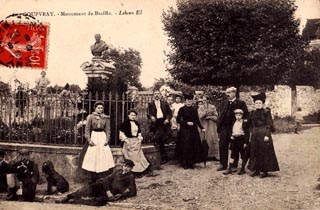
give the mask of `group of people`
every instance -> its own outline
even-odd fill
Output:
[[[249,159],[248,168],[252,171],[251,176],[267,177],[269,171],[278,171],[279,169],[271,135],[274,130],[270,109],[263,107],[267,96],[263,93],[252,96],[256,108],[249,114],[246,103],[236,98],[236,88],[232,87],[226,90],[227,99],[223,104],[220,116],[215,106],[209,103],[207,96],[195,101],[193,94],[184,94],[184,103],[182,103],[182,95],[175,97],[175,103],[169,103],[162,99],[159,89],[154,91],[152,102],[148,104],[147,114],[150,124],[150,130],[153,134],[152,138],[159,148],[161,160],[161,164],[165,164],[169,159],[165,148],[165,144],[169,138],[174,138],[176,144],[175,155],[182,167],[186,169],[192,169],[196,163],[203,161],[203,141],[207,141],[208,151],[207,160],[220,161],[220,167],[216,170],[221,171],[226,175],[237,171],[240,156],[242,160],[242,165],[238,173],[240,175],[244,174],[246,165]],[[110,117],[104,114],[104,104],[101,100],[94,103],[94,112],[88,116],[85,128],[85,136],[87,140],[80,155],[80,167],[89,174],[87,185],[75,192],[68,195],[58,202],[80,203],[91,205],[105,205],[107,201],[136,195],[135,177],[140,177],[149,171],[151,165],[143,153],[141,145],[143,138],[140,125],[137,119],[138,111],[133,109],[128,111],[128,117],[121,125],[119,131],[119,138],[123,143],[122,152],[126,161],[121,165],[115,163],[109,144],[110,134]],[[17,178],[7,176],[9,189],[8,197],[15,197]],[[28,159],[24,158],[21,165],[33,163]],[[36,171],[35,165],[31,164],[29,171]],[[3,167],[3,159],[0,153],[0,167]],[[229,149],[231,154],[229,159]],[[87,197],[92,197],[88,201]],[[38,180],[38,176],[34,179]]]
[[[131,171],[134,166],[133,161],[126,159],[122,163],[116,164],[108,174],[94,182],[85,184],[83,187],[74,192],[68,194],[61,199],[56,200],[57,203],[75,203],[96,206],[104,205],[109,201],[113,201],[136,195],[137,191],[135,182],[135,178]],[[36,190],[40,177],[38,166],[32,159],[30,156],[30,152],[26,149],[21,149],[16,158],[8,163],[4,160],[6,153],[2,150],[0,150],[0,192],[7,190],[7,200],[18,200],[17,191],[20,187],[20,183],[21,181],[22,193],[22,199],[25,201],[34,202],[36,195]],[[45,161],[42,165],[42,171],[47,181],[47,194],[58,193],[64,193],[69,191],[69,182],[54,169],[54,164],[50,161]]]
[[[26,111],[27,110],[25,110],[29,102],[29,90],[23,87],[23,83],[22,85],[21,82],[17,80],[18,82],[17,90],[15,94],[15,105],[17,109],[15,117],[21,116],[19,117],[23,118]],[[60,101],[61,117],[67,116],[66,117],[70,116],[71,109],[71,105],[77,103],[71,98],[72,94],[71,92],[69,83],[66,83],[62,90],[59,94]],[[43,106],[44,105],[46,100],[45,99],[48,94],[48,90],[47,89],[50,82],[47,78],[46,76],[46,72],[42,70],[41,75],[41,77],[36,80],[36,84],[35,88],[37,97],[37,105],[39,106]]]
[[[98,178],[103,178],[115,165],[112,153],[109,145],[110,135],[110,117],[104,114],[104,103],[101,101],[97,101],[94,105],[94,112],[88,116],[85,128],[85,136],[87,140],[80,155],[80,167],[89,173],[91,182],[95,182]],[[142,150],[141,143],[143,139],[140,126],[136,119],[138,114],[136,110],[128,110],[128,117],[121,125],[119,131],[119,137],[123,144],[122,152],[125,158],[134,162],[134,166],[132,172],[138,177],[147,172],[150,168],[150,164],[147,160]]]
[[[143,153],[141,146],[141,142],[143,138],[141,134],[140,124],[136,121],[137,111],[133,110],[128,110],[128,119],[123,122],[120,128],[120,138],[123,143],[123,148],[124,160],[119,163],[115,163],[109,144],[110,134],[110,117],[104,114],[104,103],[98,100],[94,105],[94,112],[87,117],[87,121],[85,129],[85,136],[87,140],[80,155],[79,159],[80,167],[86,172],[88,180],[84,186],[75,192],[68,194],[65,198],[56,201],[60,203],[76,203],[97,206],[105,205],[109,201],[117,200],[136,195],[137,193],[135,181],[135,177],[140,177],[150,170],[150,165]],[[20,182],[22,182],[22,196],[25,201],[34,201],[36,190],[36,186],[39,180],[39,172],[37,164],[29,158],[29,151],[22,149],[16,159],[8,163],[4,161],[5,151],[0,151],[0,188],[4,189],[8,188],[7,200],[16,200]],[[42,167],[42,171],[46,176],[48,183],[48,188],[47,193],[52,193],[52,187],[55,186],[57,192],[63,193],[69,190],[69,184],[62,176],[55,171],[51,161],[45,161]]]
[[[245,173],[245,166],[250,159],[248,167],[252,172],[250,176],[255,176],[260,175],[261,179],[268,176],[268,172],[278,171],[279,169],[271,135],[274,129],[270,108],[264,108],[266,97],[265,93],[261,93],[252,96],[254,103],[255,109],[249,113],[245,102],[236,98],[236,88],[232,87],[226,90],[226,93],[229,99],[224,102],[222,111],[218,121],[218,126],[217,130],[219,137],[220,167],[216,170],[221,171],[228,170],[223,173],[226,174],[230,174],[237,170],[239,158],[240,156],[242,160],[242,166],[238,174],[240,175]],[[228,161],[228,157],[229,149],[231,149],[231,161]]]
[[[270,109],[264,106],[266,98],[265,93],[260,93],[252,96],[254,103],[255,109],[249,113],[246,103],[240,100],[236,97],[237,88],[231,87],[226,90],[227,100],[225,100],[222,106],[221,114],[219,116],[215,106],[209,103],[207,95],[195,101],[193,94],[184,94],[185,101],[183,104],[180,95],[176,96],[175,102],[169,97],[169,103],[161,99],[161,95],[158,90],[154,91],[154,100],[148,105],[148,117],[150,120],[150,129],[153,133],[153,139],[159,146],[162,164],[168,162],[168,157],[165,150],[164,144],[170,136],[174,138],[176,143],[175,156],[179,161],[182,167],[186,169],[193,168],[195,163],[203,162],[203,153],[202,142],[206,140],[208,147],[208,153],[207,160],[216,161],[220,161],[220,167],[216,170],[223,171],[225,175],[231,174],[237,170],[239,159],[242,158],[242,165],[238,173],[240,175],[244,174],[246,166],[249,160],[248,168],[252,171],[252,176],[260,175],[261,178],[267,177],[269,172],[274,171],[278,171],[279,167],[273,145],[271,134],[274,130],[273,122]],[[231,154],[229,159],[229,152],[231,149]]]

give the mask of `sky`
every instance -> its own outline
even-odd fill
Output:
[[[165,52],[171,51],[168,45],[168,38],[163,30],[163,25],[161,19],[162,12],[167,10],[171,6],[175,6],[177,0],[111,0],[107,1],[97,0],[90,1],[86,0],[71,1],[55,0],[0,0],[0,19],[4,19],[8,14],[23,12],[53,12],[55,16],[35,16],[38,20],[49,25],[50,29],[48,39],[47,66],[47,75],[52,85],[79,84],[82,88],[86,86],[87,78],[83,71],[80,68],[81,64],[91,60],[92,56],[90,51],[90,47],[94,42],[94,34],[100,33],[104,41],[113,47],[126,49],[131,48],[138,50],[141,54],[142,62],[141,75],[140,80],[145,87],[151,87],[155,79],[166,77],[168,74],[165,70],[167,65],[166,61]],[[32,88],[35,84],[35,80],[40,76],[40,71],[36,69],[0,67],[0,80],[13,84],[13,80],[16,78],[22,82],[28,82]],[[304,26],[307,19],[316,18],[320,18],[320,0],[295,0],[298,7],[296,17],[301,19],[301,29]],[[90,10],[93,14],[96,10],[100,12],[107,11],[113,15],[78,16],[60,16],[61,12],[82,12],[87,14]],[[135,12],[140,9],[143,13],[139,15],[119,15],[120,12]]]

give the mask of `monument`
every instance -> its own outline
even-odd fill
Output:
[[[96,78],[109,79],[109,76],[112,75],[113,71],[115,70],[114,63],[113,61],[105,57],[108,57],[106,56],[105,56],[109,49],[109,46],[102,40],[101,39],[101,35],[96,33],[95,38],[96,42],[91,46],[91,52],[93,56],[92,60],[84,63],[80,66],[81,68],[89,78]]]

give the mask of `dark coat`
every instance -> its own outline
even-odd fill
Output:
[[[217,124],[217,132],[220,133],[222,127],[226,126],[224,125],[231,126],[232,126],[235,120],[234,111],[234,110],[239,109],[243,110],[244,114],[243,115],[243,119],[247,119],[248,115],[248,110],[245,102],[238,99],[236,99],[231,105],[230,115],[228,117],[227,114],[228,114],[229,100],[225,100],[223,103],[223,107]],[[229,117],[231,117],[231,119],[225,119]],[[226,122],[229,121],[230,123]]]
[[[0,192],[7,191],[7,182],[6,175],[8,171],[9,164],[7,162],[3,161],[4,162],[0,163]]]
[[[123,174],[122,168],[117,165],[117,166],[114,167],[114,169],[113,173],[104,178],[97,180],[98,183],[103,183],[103,184],[105,191],[106,191],[110,190],[113,195],[120,194],[121,194],[121,197],[129,197],[136,196],[137,192],[137,191],[134,174],[132,172],[124,173]]]
[[[110,191],[114,195],[119,194],[122,196],[119,198],[124,198],[134,196],[136,196],[137,192],[134,175],[131,172],[123,174],[121,167],[115,166],[113,173],[104,178],[97,180],[97,182],[83,187],[75,192],[66,196],[70,199],[74,199],[75,204],[76,203],[95,206],[101,206],[107,204],[108,199],[105,192]],[[89,197],[91,199],[82,199],[85,197]]]
[[[0,175],[7,174],[8,173],[8,169],[9,165],[7,162],[3,161],[4,162],[0,163]]]
[[[154,133],[154,138],[156,138],[156,139],[160,136],[166,136],[169,132],[170,134],[170,124],[168,123],[169,124],[164,125],[162,121],[154,122],[150,121],[150,131]],[[160,105],[163,115],[163,119],[165,119],[169,121],[170,122],[171,119],[173,114],[171,109],[170,108],[169,104],[165,101],[160,100]],[[153,117],[157,118],[157,111],[156,106],[154,101],[148,104],[147,116],[149,120]]]
[[[160,100],[160,105],[163,115],[164,118],[170,121],[170,120],[172,117],[172,110],[171,110],[169,105],[166,101]],[[150,119],[152,116],[156,118],[157,114],[157,111],[156,106],[154,101],[148,104],[148,108],[147,117]]]
[[[251,153],[249,165],[249,169],[253,171],[257,170],[266,172],[271,171],[280,171],[279,167],[273,144],[273,140],[272,139],[271,134],[273,123],[270,111],[266,109],[260,109],[252,112],[249,117],[249,122],[251,129],[251,140],[250,144],[251,148]],[[265,136],[269,136],[269,141],[264,141]]]
[[[178,111],[177,121],[180,125],[179,135],[179,139],[177,145],[178,149],[177,150],[178,154],[177,155],[182,165],[186,167],[191,167],[195,163],[200,162],[204,159],[201,154],[201,141],[198,128],[204,129],[199,120],[198,114],[195,108],[191,107],[183,106],[185,107],[180,108],[179,113]],[[190,126],[186,123],[193,122],[194,126]]]
[[[120,127],[120,131],[122,131],[126,136],[130,138],[134,137],[138,137],[136,136],[132,136],[131,129],[131,124],[129,119],[126,120],[122,123]],[[137,136],[140,132],[141,134],[140,124],[136,121],[134,121],[138,128],[138,131]]]
[[[18,90],[16,94],[16,102],[15,100],[16,107],[25,107],[28,101],[28,95],[25,91],[21,90]]]
[[[28,201],[33,202],[35,198],[36,191],[36,187],[38,182],[38,180],[34,174],[35,173],[34,171],[30,171],[28,166],[21,164],[23,165],[18,165],[16,169],[17,178],[22,182],[22,197],[24,201]]]
[[[21,181],[21,179],[18,172],[17,168],[22,165],[23,165],[27,166],[28,170],[32,175],[32,176],[36,183],[38,183],[39,179],[39,171],[38,166],[34,161],[30,160],[17,160],[19,161],[14,161],[9,164],[9,168],[8,169],[9,173],[15,173],[17,174],[17,178]]]

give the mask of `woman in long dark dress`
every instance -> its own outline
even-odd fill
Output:
[[[205,130],[201,124],[198,115],[197,110],[192,106],[193,100],[193,95],[185,95],[185,105],[179,110],[177,118],[177,122],[180,126],[179,137],[179,152],[179,158],[181,165],[185,168],[193,168],[194,164],[201,161],[201,141],[198,129],[199,126],[203,133]]]
[[[260,93],[260,94],[252,96],[255,104],[255,110],[250,113],[249,122],[251,126],[251,155],[250,159],[249,168],[251,171],[255,171],[250,176],[256,176],[260,175],[260,178],[264,178],[268,176],[268,172],[279,171],[279,167],[275,152],[271,135],[273,129],[273,123],[270,110],[268,109],[264,109],[263,106],[265,102],[266,97],[265,93]]]

